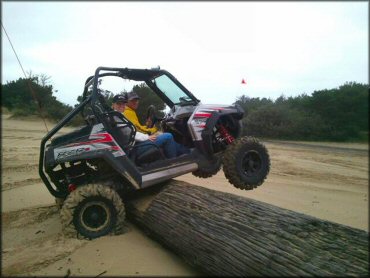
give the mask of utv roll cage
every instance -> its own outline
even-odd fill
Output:
[[[57,198],[62,198],[66,195],[64,193],[55,189],[47,177],[44,170],[45,165],[44,164],[45,159],[44,155],[46,142],[53,136],[73,118],[79,113],[83,112],[84,107],[90,102],[91,109],[97,120],[105,125],[105,121],[101,119],[103,113],[112,109],[106,105],[104,98],[100,95],[98,90],[99,78],[109,76],[114,76],[136,81],[144,81],[171,109],[175,104],[154,84],[156,83],[151,81],[158,76],[165,75],[179,87],[184,92],[185,92],[194,104],[198,104],[200,101],[189,91],[171,74],[165,70],[162,70],[158,68],[154,69],[137,69],[123,68],[99,67],[96,70],[94,75],[87,78],[85,82],[81,103],[70,112],[45,135],[41,141],[40,147],[39,168],[39,174],[50,193]],[[88,95],[89,90],[88,89],[92,84],[92,92]],[[109,71],[107,72],[101,73],[104,71]]]

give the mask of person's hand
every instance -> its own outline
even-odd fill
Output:
[[[151,118],[148,118],[146,122],[146,126],[148,127],[152,126],[152,122]]]
[[[148,139],[149,140],[153,142],[156,140],[157,136],[158,135],[150,135]]]

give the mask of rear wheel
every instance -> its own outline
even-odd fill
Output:
[[[270,167],[270,160],[268,152],[264,145],[262,144],[256,139],[252,137],[243,137],[236,140],[230,145],[228,147],[224,154],[223,163],[223,170],[226,177],[232,185],[240,189],[251,190],[262,184],[269,173]]]
[[[78,235],[91,239],[106,235],[112,233],[120,233],[124,224],[125,216],[125,211],[123,203],[117,192],[107,186],[95,184],[89,184],[91,185],[82,186],[71,192],[64,202],[61,212],[61,219],[64,233],[69,236]]]

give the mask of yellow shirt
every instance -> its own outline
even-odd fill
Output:
[[[139,121],[136,113],[135,110],[131,109],[130,107],[126,106],[125,111],[124,109],[123,115],[135,126],[138,131],[148,134],[153,134],[158,131],[156,127],[150,128],[144,125],[141,125]]]

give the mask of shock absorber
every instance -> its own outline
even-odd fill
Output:
[[[231,144],[235,139],[228,131],[223,125],[219,125],[218,128],[218,130],[222,138],[224,138],[226,140],[227,144]]]

